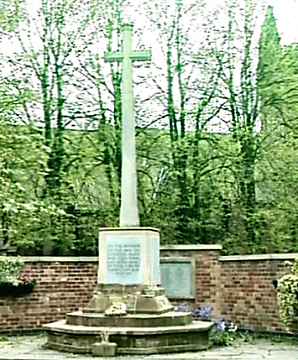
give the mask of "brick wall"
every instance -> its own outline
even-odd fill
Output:
[[[285,328],[280,321],[279,316],[277,300],[277,292],[272,283],[290,270],[285,264],[286,260],[291,261],[298,256],[298,254],[271,254],[239,256],[219,256],[221,248],[215,245],[211,246],[197,245],[199,246],[177,246],[177,251],[174,247],[170,247],[165,251],[161,251],[162,256],[184,256],[196,258],[196,296],[194,306],[212,305],[214,309],[214,316],[218,319],[222,318],[235,322],[239,327],[257,331],[286,332]]]
[[[28,262],[26,265],[26,271],[31,273],[33,277],[37,280],[37,284],[34,290],[31,294],[21,297],[0,297],[0,331],[30,329],[40,328],[43,324],[64,318],[65,313],[79,309],[79,307],[86,305],[90,298],[96,282],[97,263],[93,261],[84,262],[62,261],[57,262],[53,261]]]
[[[228,256],[220,257],[220,246],[214,245],[199,245],[197,246],[177,246],[165,247],[161,249],[161,257],[190,257],[194,259],[195,265],[195,280],[196,288],[195,299],[191,302],[195,306],[211,304],[214,308],[216,318],[223,317],[232,321],[244,328],[265,331],[286,331],[279,320],[276,296],[276,292],[271,281],[278,279],[288,270],[285,266],[285,260],[293,260],[298,254],[235,256]],[[26,258],[26,271],[31,271],[33,276],[37,281],[37,286],[31,294],[18,298],[0,297],[0,332],[3,331],[42,328],[40,325],[64,318],[65,314],[83,307],[87,304],[90,299],[96,283],[97,258],[44,258]]]
[[[277,291],[273,285],[273,281],[278,279],[289,270],[285,265],[285,260],[291,260],[295,256],[289,255],[265,255],[263,256],[238,256],[220,257],[220,269],[221,267],[220,281],[218,289],[219,296],[219,306],[223,317],[232,321],[247,329],[263,331],[284,332],[286,331],[279,318],[277,299]]]

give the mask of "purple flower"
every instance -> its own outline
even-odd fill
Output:
[[[206,320],[210,320],[210,319],[212,315],[213,310],[212,306],[208,305],[200,308],[194,309],[192,313],[193,317],[197,319]]]
[[[216,322],[216,329],[221,332],[224,332],[226,330],[227,326],[227,325],[224,319],[222,319]]]
[[[175,311],[180,312],[190,312],[190,308],[189,304],[185,303],[181,304],[180,304],[176,306]]]

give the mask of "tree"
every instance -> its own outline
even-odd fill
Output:
[[[25,102],[29,102],[33,100],[32,92],[28,88],[24,88],[22,92],[16,95],[14,91],[14,83],[6,82],[1,71],[0,74],[1,83],[0,92],[0,151],[1,155],[0,160],[0,249],[9,247],[12,243],[15,237],[23,238],[20,234],[20,229],[28,229],[28,222],[19,220],[26,218],[32,211],[38,207],[35,196],[34,186],[38,187],[45,165],[45,157],[40,156],[40,140],[39,136],[33,129],[16,126],[10,120],[11,114]],[[27,184],[31,184],[30,189]]]
[[[71,93],[75,92],[73,74],[75,67],[76,56],[84,51],[90,44],[82,42],[88,31],[88,26],[93,13],[88,2],[80,2],[64,0],[42,0],[35,17],[24,10],[24,17],[14,34],[19,46],[13,58],[9,59],[13,73],[9,76],[17,78],[18,82],[29,81],[39,100],[29,106],[25,104],[22,112],[15,114],[23,122],[25,117],[27,123],[35,124],[39,122],[43,127],[44,141],[48,154],[48,171],[45,177],[45,183],[44,196],[50,196],[58,200],[61,196],[61,191],[64,180],[64,174],[69,168],[69,162],[74,162],[65,151],[65,129],[69,124],[70,113],[75,102]],[[83,17],[79,10],[83,10]]]
[[[237,150],[234,169],[241,208],[241,217],[244,228],[244,235],[246,242],[246,249],[252,250],[256,244],[256,214],[257,210],[256,187],[256,165],[260,150],[259,143],[259,133],[257,129],[259,117],[259,100],[256,82],[256,64],[253,60],[255,52],[254,33],[256,26],[256,4],[251,0],[245,0],[244,3],[242,22],[241,20],[242,28],[236,22],[238,8],[238,4],[230,0],[228,12],[229,20],[227,35],[227,45],[225,58],[221,60],[225,69],[222,74],[228,97],[228,107],[231,136],[232,141],[235,143]],[[236,62],[240,62],[239,67]]]
[[[167,205],[176,210],[170,212],[171,221],[175,222],[175,241],[206,241],[208,236],[212,237],[211,232],[206,229],[211,222],[209,216],[211,203],[204,202],[206,188],[204,183],[212,173],[228,165],[224,160],[221,164],[218,160],[222,158],[221,153],[214,148],[220,138],[210,132],[212,122],[218,115],[224,104],[219,97],[219,77],[221,66],[216,59],[220,55],[217,45],[219,29],[215,27],[209,27],[205,20],[209,16],[217,18],[217,14],[210,11],[200,2],[190,2],[176,1],[175,4],[167,2],[159,3],[153,3],[147,12],[151,17],[152,24],[151,31],[158,36],[160,47],[157,51],[163,55],[163,60],[153,65],[152,84],[156,89],[152,97],[153,107],[160,109],[156,118],[160,120],[166,119],[170,144],[170,162],[167,166],[163,165],[163,173],[169,173],[164,185],[168,192]],[[192,41],[199,32],[201,38]]]
[[[297,179],[296,169],[293,162],[297,155],[297,105],[298,97],[297,58],[297,47],[293,45],[281,47],[280,40],[272,7],[269,7],[262,28],[260,43],[258,82],[261,105],[261,112],[263,128],[263,143],[267,150],[266,155],[262,160],[259,170],[261,182],[259,186],[261,190],[263,229],[260,229],[262,238],[267,240],[267,244],[274,251],[281,249],[285,251],[296,251],[297,219],[296,192],[293,187]]]
[[[39,148],[43,156],[47,156],[47,163],[42,174],[44,179],[35,190],[40,201],[44,201],[48,207],[60,206],[66,210],[73,201],[73,188],[68,181],[67,175],[74,163],[80,160],[80,154],[67,152],[73,147],[66,146],[68,140],[65,132],[74,111],[74,107],[80,106],[81,112],[85,112],[84,106],[77,101],[79,97],[75,79],[73,78],[76,62],[93,41],[91,21],[94,15],[93,3],[63,0],[42,0],[36,12],[30,15],[26,9],[26,2],[24,2],[23,16],[16,29],[11,35],[18,43],[14,56],[9,59],[10,69],[5,79],[14,87],[14,94],[21,94],[25,83],[29,83],[34,95],[34,102],[22,101],[22,108],[16,106],[10,117],[17,124],[27,123],[34,128],[38,123],[43,126],[35,131],[39,133],[43,132],[44,146]],[[54,216],[50,222],[52,228],[53,238],[57,238],[56,230],[64,232],[65,224],[61,223],[60,219]],[[51,251],[51,240],[45,242],[46,252]],[[89,34],[90,42],[83,41]]]

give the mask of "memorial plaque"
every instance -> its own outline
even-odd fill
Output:
[[[131,284],[138,284],[142,282],[141,259],[141,242],[139,238],[119,237],[115,234],[114,236],[109,236],[107,243],[107,282],[111,284],[122,284],[126,285]]]
[[[167,259],[163,258],[165,259],[161,259],[161,263],[160,267],[161,271],[161,285],[165,288],[167,297],[176,299],[183,298],[187,299],[194,297],[194,263],[191,258],[185,259],[178,258],[176,259]]]

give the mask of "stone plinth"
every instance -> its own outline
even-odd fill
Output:
[[[173,310],[173,307],[165,295],[165,292],[163,288],[156,286],[133,285],[129,286],[115,284],[110,285],[98,284],[91,300],[87,307],[83,309],[83,312],[88,313],[103,313],[115,303],[121,303],[126,305],[126,312],[134,314],[138,313],[149,314],[161,314]]]
[[[160,263],[159,233],[159,229],[136,227],[134,228],[102,228],[99,232],[99,260],[98,283],[103,284],[139,285],[147,285],[151,286],[160,284],[160,274],[159,261]]]
[[[191,314],[174,312],[173,307],[167,298],[164,290],[160,285],[159,230],[151,228],[136,228],[115,228],[101,229],[99,235],[99,261],[98,282],[91,300],[83,310],[67,314],[65,320],[43,326],[48,334],[48,347],[53,349],[78,353],[90,353],[102,356],[111,350],[119,354],[147,354],[207,349],[208,345],[209,331],[214,323],[208,322],[192,322]],[[110,341],[103,343],[104,338]]]
[[[183,312],[177,312],[173,311],[158,315],[140,314],[130,314],[123,316],[108,316],[101,314],[85,313],[81,311],[78,311],[67,314],[66,319],[66,323],[69,325],[73,325],[97,327],[104,326],[111,328],[112,327],[150,327],[173,326],[189,325],[192,321],[191,313]]]
[[[172,306],[166,296],[164,289],[160,287],[159,256],[159,231],[151,228],[112,228],[110,229],[101,229],[99,236],[99,263],[98,282],[92,298],[87,307],[80,311],[67,314],[66,320],[53,323],[43,326],[48,334],[48,347],[53,349],[78,353],[91,353],[103,356],[107,349],[100,342],[106,335],[110,342],[116,345],[116,354],[147,354],[207,349],[208,345],[209,332],[213,324],[209,322],[192,322],[191,314],[174,312]],[[110,311],[114,307],[120,309],[119,313],[114,313]]]
[[[173,326],[139,327],[123,327],[119,326],[107,327],[94,327],[78,325],[69,325],[63,320],[47,325],[45,328],[48,333],[48,341],[47,346],[52,349],[76,353],[92,353],[93,345],[98,343],[101,338],[101,334],[109,332],[109,341],[117,344],[117,354],[139,354],[141,355],[159,353],[176,352],[202,350],[208,348],[208,344],[209,332],[213,324],[209,322],[196,321],[187,325]]]
[[[83,311],[87,313],[104,313],[114,304],[124,304],[128,313],[144,313],[159,314],[171,311],[173,308],[165,295],[164,290],[160,286],[159,230],[152,228],[137,228],[106,228],[100,229],[99,236],[99,259],[98,284],[95,290],[92,298],[89,304]]]

